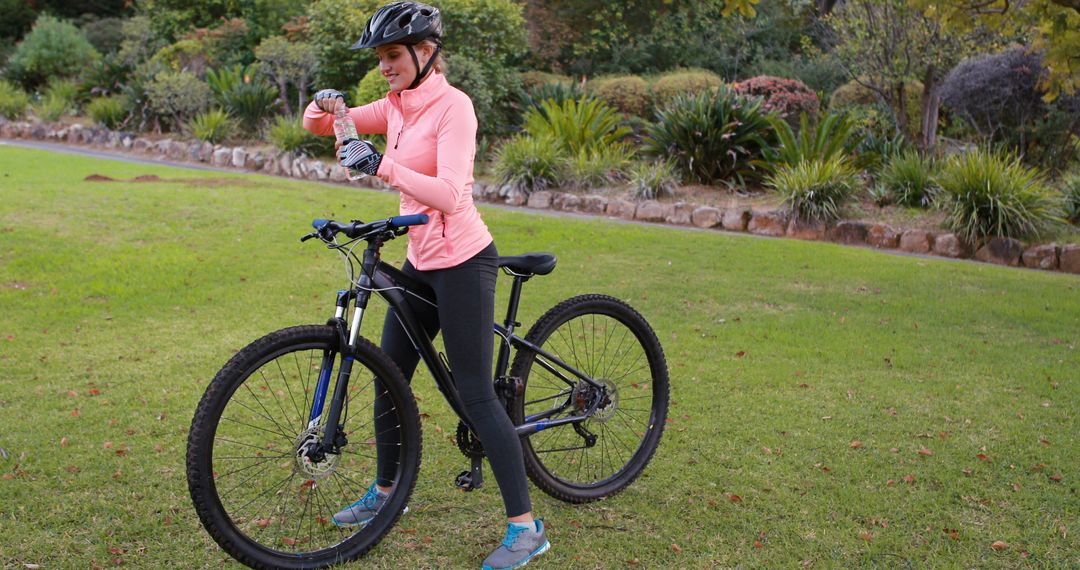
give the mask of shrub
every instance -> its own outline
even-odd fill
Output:
[[[497,152],[494,168],[494,176],[503,184],[509,184],[519,191],[529,193],[542,190],[557,185],[564,179],[568,166],[568,161],[560,150],[560,145],[549,138],[518,135],[506,141]]]
[[[484,63],[463,55],[456,54],[447,57],[446,78],[450,83],[470,96],[478,122],[478,132],[481,136],[498,135],[506,135],[516,130],[519,111],[511,105],[514,98],[512,94],[518,92],[517,75],[510,70],[502,68],[490,62]]]
[[[21,118],[25,112],[29,102],[29,96],[18,87],[6,81],[0,80],[0,115],[11,120],[16,120]]]
[[[519,81],[524,89],[529,90],[544,85],[552,83],[565,84],[571,84],[575,81],[570,77],[542,71],[534,70],[529,70],[524,72],[519,72]]]
[[[292,113],[289,97],[289,88],[290,84],[298,92],[297,112],[302,112],[307,98],[308,88],[316,70],[316,52],[315,47],[305,42],[290,42],[283,36],[273,36],[265,39],[255,48],[254,52],[259,62],[259,69],[278,87],[279,97],[284,104],[287,113]]]
[[[124,121],[128,115],[126,98],[120,94],[116,96],[94,98],[86,107],[86,110],[92,119],[97,123],[109,129],[117,129]]]
[[[939,190],[934,179],[936,166],[933,160],[913,150],[908,150],[903,153],[893,157],[882,170],[878,178],[878,182],[888,193],[889,201],[903,206],[914,207],[927,207],[931,205]]]
[[[191,38],[181,40],[160,49],[152,56],[151,60],[175,71],[186,71],[199,76],[204,75],[209,68],[218,64],[212,58],[209,47],[206,42],[196,39]]]
[[[1074,173],[1064,178],[1062,182],[1062,191],[1064,195],[1063,205],[1064,215],[1065,219],[1075,225],[1080,225],[1080,173]]]
[[[208,85],[189,72],[162,71],[154,76],[145,89],[150,108],[160,116],[168,118],[174,128],[178,128],[185,122],[208,106],[211,98],[211,93]]]
[[[632,149],[629,145],[620,143],[591,149],[583,149],[573,156],[569,165],[569,180],[581,189],[588,189],[612,184],[625,179],[625,172],[633,153]]]
[[[882,118],[877,119],[878,122],[887,122],[895,131],[896,125],[896,110],[888,107],[873,90],[853,80],[836,89],[829,98],[829,109],[846,110],[852,107],[864,107],[869,106],[876,109],[875,113],[884,113],[891,116],[886,119]],[[904,98],[909,134],[917,131],[920,125],[923,85],[920,81],[914,80],[905,84]]]
[[[112,53],[118,50],[123,39],[122,30],[124,19],[120,17],[94,17],[87,15],[82,18],[81,28],[89,43],[102,54]]]
[[[807,116],[804,112],[799,118],[799,128],[797,136],[788,122],[776,116],[770,117],[769,121],[776,134],[779,146],[769,158],[773,164],[792,166],[802,162],[815,160],[827,161],[835,157],[844,157],[847,150],[858,142],[852,140],[853,124],[844,114],[829,113],[818,124],[811,124]]]
[[[531,109],[539,109],[543,101],[551,101],[561,106],[566,101],[578,100],[582,98],[593,99],[593,94],[581,90],[578,84],[570,82],[554,82],[542,84],[529,88],[523,88],[520,92],[520,106],[527,111]]]
[[[385,97],[389,89],[388,83],[381,73],[378,67],[372,67],[355,87],[349,93],[350,98],[348,102],[349,106],[359,106],[370,103]]]
[[[276,116],[267,132],[270,142],[277,148],[282,151],[312,156],[332,153],[335,139],[331,137],[321,137],[313,134],[303,128],[301,116]]]
[[[911,148],[904,136],[900,134],[895,134],[891,136],[879,135],[871,133],[861,137],[854,151],[856,158],[855,163],[858,167],[876,171],[882,164],[886,163],[895,156]],[[856,136],[861,136],[856,129]]]
[[[219,143],[230,137],[238,128],[237,122],[224,111],[219,109],[214,109],[198,114],[189,124],[191,135],[200,140],[215,144]]]
[[[128,81],[132,72],[132,68],[120,62],[119,57],[113,54],[92,63],[81,72],[79,82],[81,95],[85,97],[97,95],[112,95],[120,92]]]
[[[770,75],[797,79],[805,84],[815,93],[819,92],[830,93],[847,82],[848,78],[843,68],[833,53],[820,53],[820,50],[810,50],[818,53],[792,55],[787,54],[780,59],[759,61],[754,67],[755,71],[762,75]]]
[[[42,15],[36,21],[33,28],[18,45],[7,63],[7,74],[27,88],[35,88],[51,77],[72,77],[101,56],[86,39],[82,32],[71,23],[59,20],[49,15]]]
[[[774,112],[784,119],[792,120],[804,113],[812,118],[817,112],[820,104],[817,94],[800,81],[796,80],[770,76],[757,76],[735,84],[734,88],[737,93],[744,95],[762,97],[764,101],[763,108],[767,111]]]
[[[784,203],[796,218],[812,222],[830,222],[838,219],[841,206],[846,202],[858,187],[858,177],[846,159],[839,155],[826,160],[806,160],[793,165],[784,165],[766,180],[766,184],[784,196]]]
[[[623,113],[638,116],[645,116],[650,108],[651,104],[651,96],[648,83],[641,77],[633,75],[619,75],[598,78],[587,85],[587,89],[595,96]]]
[[[583,98],[576,100],[568,100],[558,104],[551,100],[543,101],[538,108],[529,109],[525,116],[525,129],[534,139],[546,138],[554,141],[557,146],[571,156],[579,154],[582,150],[593,151],[613,146],[629,133],[629,129],[620,125],[620,118],[613,109],[601,101]]]
[[[674,166],[670,161],[664,160],[637,163],[630,171],[629,175],[632,194],[638,199],[653,199],[664,197],[674,196],[677,187],[678,181]]]
[[[61,95],[50,94],[42,96],[32,107],[34,114],[43,121],[52,122],[56,122],[67,113],[71,108],[71,103]]]
[[[966,153],[949,157],[945,162],[936,180],[942,191],[941,204],[947,215],[946,225],[959,237],[973,244],[989,237],[1021,238],[1031,236],[1036,237],[1054,221],[1059,213],[1052,195],[1034,168],[1024,167],[1016,156],[982,149],[978,149]]]
[[[658,109],[667,106],[678,96],[682,94],[696,94],[714,90],[724,84],[722,78],[714,73],[702,70],[681,70],[661,75],[653,85],[653,91],[654,103]]]
[[[245,129],[256,130],[263,119],[275,113],[279,104],[277,90],[266,83],[260,75],[256,74],[253,66],[235,65],[229,68],[207,71],[207,81],[217,101],[223,109],[241,122]]]
[[[666,108],[658,113],[658,122],[649,128],[644,150],[652,156],[670,158],[683,179],[709,184],[719,181],[737,181],[758,176],[765,164],[763,160],[771,147],[768,114],[762,110],[760,99],[746,99],[725,86],[721,86],[716,93],[686,94],[678,97]]]
[[[78,100],[80,93],[80,85],[75,81],[68,79],[56,77],[49,80],[42,94],[47,97],[52,97],[66,101],[70,110],[78,111]]]
[[[948,74],[941,85],[941,104],[952,113],[966,121],[976,132],[993,139],[999,139],[1007,131],[1027,127],[1043,109],[1043,102],[1037,87],[1043,71],[1041,54],[1029,53],[1026,48],[1019,47],[997,54],[976,56],[963,61]]]

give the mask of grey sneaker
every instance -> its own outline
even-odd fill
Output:
[[[377,489],[375,483],[372,483],[365,495],[359,500],[335,514],[332,518],[333,523],[338,526],[349,527],[364,524],[370,521],[384,505],[390,496]]]
[[[533,558],[547,551],[550,547],[542,521],[538,518],[535,522],[535,531],[512,524],[508,524],[506,536],[501,546],[486,558],[483,563],[483,570],[508,570],[524,566]]]

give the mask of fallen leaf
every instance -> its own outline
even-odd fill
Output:
[[[943,530],[949,538],[955,541],[959,541],[960,537],[959,538],[959,533],[957,529],[944,528]]]
[[[97,389],[92,389],[87,393],[91,396],[96,396],[100,395],[101,392]]]
[[[72,411],[70,415],[74,417],[79,417],[80,415],[80,413],[78,409],[77,408],[73,410]]]
[[[728,497],[729,501],[736,503],[742,502],[742,498],[739,495],[735,494],[729,494]]]
[[[849,444],[851,448],[856,449],[862,448],[863,447],[863,443],[858,440],[854,440]]]
[[[916,478],[912,475],[910,474],[903,476],[902,480],[907,483],[912,484],[914,483],[915,479]]]
[[[991,548],[995,550],[1000,550],[1008,548],[1010,546],[1005,542],[999,540],[992,543]]]
[[[78,393],[77,392],[73,390],[69,390],[66,394],[70,397],[77,397],[78,395]]]
[[[166,515],[165,518],[165,526],[171,526],[171,517],[168,515]]]
[[[889,487],[893,486],[895,485],[895,481],[891,479],[890,479],[886,482],[886,486]]]
[[[1039,441],[1040,443],[1046,446],[1050,446],[1050,442],[1047,438],[1043,437],[1044,438],[1040,438]]]
[[[122,457],[126,455],[126,450],[124,449],[118,449],[115,451],[116,455]]]
[[[416,529],[406,528],[402,528],[400,529],[399,529],[401,533],[413,535],[418,533]]]
[[[860,538],[865,541],[868,542],[872,541],[874,537],[872,533],[868,532],[864,532],[860,534]]]
[[[746,352],[744,351],[740,351],[735,354],[735,355],[737,358],[741,358],[745,356],[746,354]]]
[[[160,453],[164,450],[162,444],[158,443],[159,444],[154,444],[153,448],[155,452]]]
[[[934,455],[932,451],[923,446],[916,452],[920,455],[927,456],[932,456]]]
[[[969,477],[972,475],[973,471],[970,469],[963,469],[962,472],[964,475]]]
[[[890,452],[893,453],[899,453],[899,449],[894,447],[892,448],[890,448]]]
[[[988,460],[988,456],[984,454],[980,453],[981,454],[977,454],[976,457],[977,458],[983,461],[987,461]]]
[[[633,558],[633,559],[628,560],[625,562],[629,565],[639,565],[641,561],[637,558]]]
[[[670,549],[674,552],[681,552],[681,548],[678,544],[674,543],[672,543],[670,547]]]
[[[581,522],[575,519],[571,519],[569,522],[570,525],[575,527],[576,528],[581,529],[583,526]]]
[[[9,473],[4,473],[0,478],[4,479],[5,480],[9,480],[13,479],[14,475],[12,473],[8,472]]]
[[[66,469],[69,473],[73,474],[77,474],[82,470],[78,467],[73,465],[69,465]]]
[[[287,545],[292,546],[298,544],[299,541],[293,538],[289,537],[282,537],[282,542]]]
[[[1012,485],[1013,490],[1018,492],[1019,491],[1021,490],[1021,486],[1019,483],[1015,483],[1015,481]]]
[[[753,544],[754,548],[760,549],[763,548],[763,544],[759,541],[755,540]]]
[[[110,441],[106,441],[105,443],[104,441],[103,448],[106,449],[110,449],[113,447],[113,443]]]
[[[425,536],[421,538],[422,542],[426,544],[430,544],[433,542],[433,538],[430,536]]]
[[[112,559],[112,563],[117,566],[123,565],[125,561],[121,558],[117,557]]]
[[[1060,482],[1063,478],[1063,476],[1059,473],[1049,476],[1049,479],[1056,482]]]
[[[65,447],[69,444],[69,440],[66,436],[61,438],[60,443],[60,447]]]
[[[114,546],[108,548],[108,552],[111,554],[116,555],[124,554],[125,550],[119,547]]]

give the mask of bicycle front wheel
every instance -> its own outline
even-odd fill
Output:
[[[318,568],[347,561],[365,554],[390,530],[401,514],[415,485],[420,461],[420,424],[416,403],[398,368],[382,351],[363,338],[358,339],[346,405],[340,418],[348,441],[339,454],[329,454],[315,462],[304,452],[322,437],[325,425],[311,419],[311,409],[323,409],[314,402],[319,394],[328,411],[330,395],[316,388],[321,374],[328,379],[340,352],[338,334],[331,326],[303,326],[281,330],[259,339],[235,355],[214,378],[196,409],[189,437],[186,463],[189,488],[199,519],[212,537],[227,553],[248,566],[259,568]],[[334,514],[361,498],[376,476],[378,456],[396,469],[392,494],[371,520],[362,526],[345,527],[334,524]],[[384,425],[397,425],[401,438],[388,446],[384,436],[377,447],[375,424]],[[373,411],[376,396],[381,396],[380,415],[377,419]]]
[[[525,466],[531,480],[543,491],[558,499],[574,503],[594,501],[617,493],[636,479],[653,456],[662,434],[668,407],[668,373],[664,354],[653,330],[638,312],[618,299],[602,295],[583,295],[566,300],[549,310],[531,328],[524,339],[606,387],[606,395],[532,350],[518,349],[510,374],[522,380],[525,392],[512,403],[511,416],[517,424],[538,419],[553,420],[580,415],[598,401],[594,414],[582,422],[547,428],[523,440]]]

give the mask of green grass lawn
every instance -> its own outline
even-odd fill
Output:
[[[558,299],[585,292],[607,293],[629,301],[649,319],[664,345],[671,371],[671,418],[657,454],[639,482],[610,500],[583,506],[564,505],[533,490],[535,510],[549,525],[553,549],[534,563],[537,568],[715,568],[719,567],[1080,568],[1080,352],[1080,280],[1077,276],[889,254],[858,248],[483,208],[503,255],[545,249],[561,258],[554,274],[527,283],[521,319],[529,324]],[[201,393],[218,368],[240,347],[275,328],[326,321],[344,274],[336,255],[298,239],[315,217],[372,219],[396,213],[396,195],[259,176],[210,173],[92,159],[0,146],[0,445],[11,455],[0,463],[0,563],[4,568],[113,566],[202,568],[233,564],[200,527],[188,497],[184,471],[186,433]],[[502,537],[502,506],[494,484],[469,495],[455,491],[452,479],[467,463],[449,440],[456,421],[425,373],[414,381],[424,418],[424,463],[410,513],[356,568],[475,568]],[[83,182],[90,173],[121,179],[154,173],[162,182]],[[389,260],[404,257],[404,239],[387,247]],[[379,311],[365,320],[365,335],[378,330]]]

